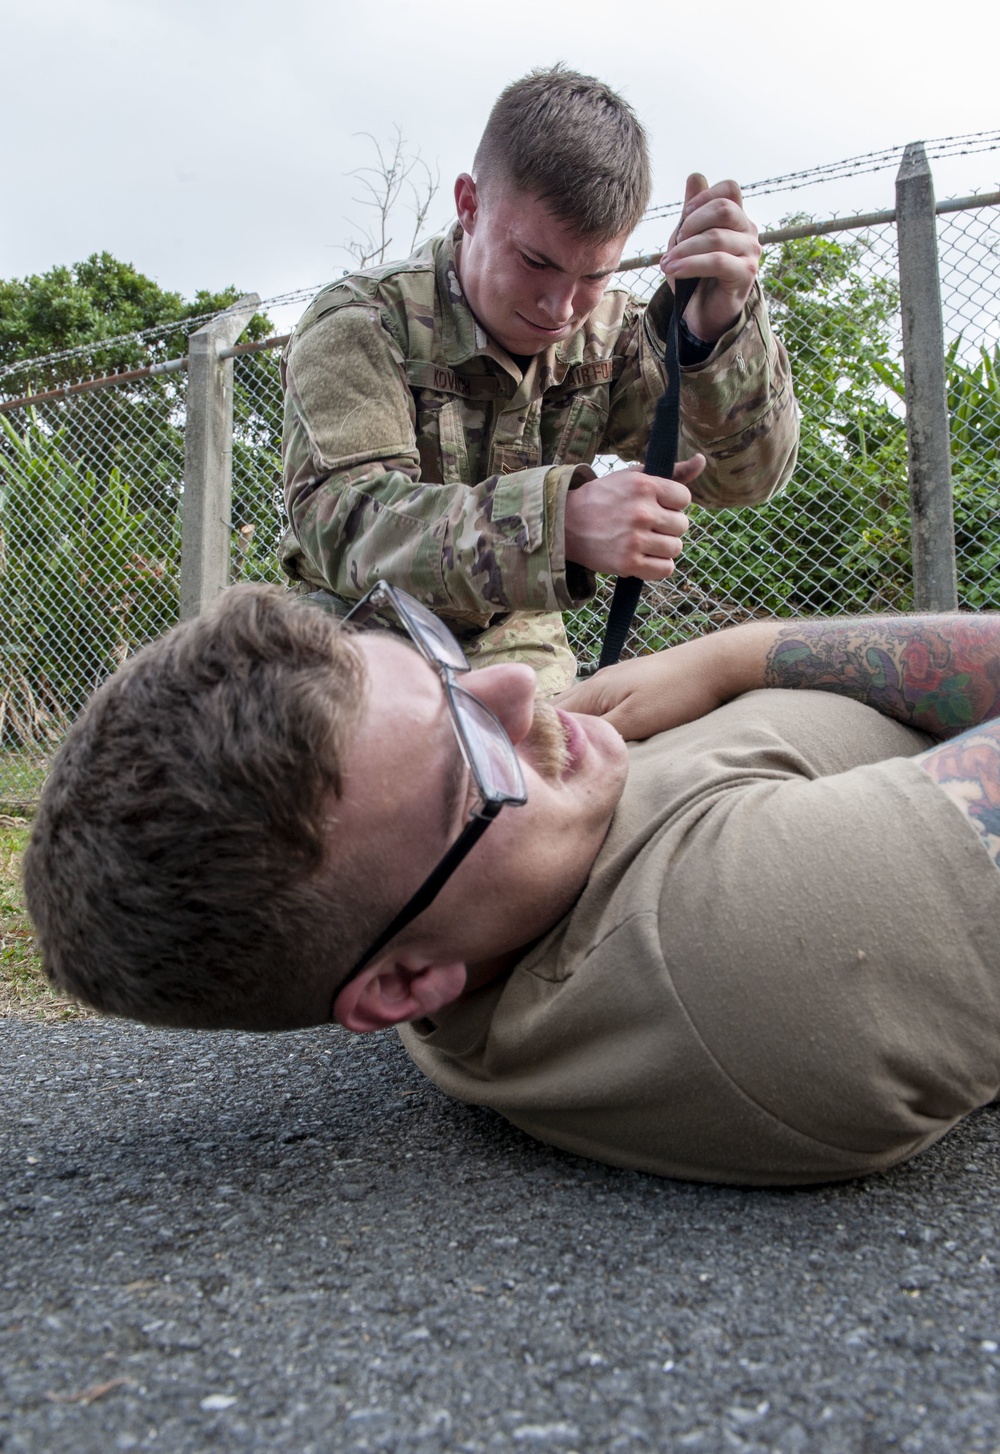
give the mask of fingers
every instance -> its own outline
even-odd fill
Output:
[[[701,174],[694,174],[689,180],[689,194],[686,198],[680,219],[670,238],[670,246],[714,226],[737,232],[748,232],[757,235],[757,229],[743,209],[739,186],[733,181],[726,181],[696,192],[690,185],[694,180],[705,181]]]
[[[682,553],[682,542],[675,537],[657,536],[648,538],[642,551],[636,550],[622,556],[621,564],[612,568],[614,574],[636,577],[646,582],[657,582],[665,580],[674,572],[676,561]]]
[[[685,219],[660,264],[668,277],[703,276],[718,277],[720,281],[730,281],[746,275],[755,276],[759,265],[761,250],[756,226],[730,203],[714,202]]]
[[[687,222],[683,225],[682,234],[675,238],[663,259],[668,263],[676,256],[688,256],[695,253],[722,249],[758,260],[762,251],[758,238],[757,227],[744,217],[745,226],[727,225],[730,219],[723,211],[712,208],[706,210],[706,225],[689,228]]]
[[[683,552],[683,535],[689,530],[690,520],[684,512],[693,500],[688,485],[702,473],[707,464],[704,455],[697,455],[676,465],[672,481],[652,476],[641,476],[652,485],[657,509],[650,511],[643,523],[642,542],[630,573],[646,581],[664,580],[674,571],[676,561]]]
[[[713,250],[707,245],[704,251],[698,250],[687,254],[675,253],[670,262],[663,265],[663,270],[670,282],[683,278],[711,279],[734,294],[748,295],[758,271],[758,259],[746,254],[733,252],[726,249]]]
[[[639,468],[613,472],[568,491],[565,509],[564,536],[567,559],[593,570],[660,581],[670,574],[682,549],[681,538],[690,526],[685,511],[692,498],[686,480],[695,478],[704,466],[704,457],[696,456],[679,467],[681,478],[665,479],[644,474]]]
[[[696,199],[702,195],[708,188],[707,178],[701,173],[693,173],[688,176],[685,191],[685,197],[680,220],[671,234],[668,244],[668,251],[675,245],[682,226]]]
[[[663,510],[655,521],[650,522],[649,529],[653,536],[676,540],[679,544],[681,536],[685,534],[689,528],[691,522],[684,513],[670,510]],[[680,554],[679,550],[675,552],[662,552],[654,545],[650,550],[650,554]]]
[[[727,198],[742,209],[742,195],[738,183],[733,179],[725,179],[710,187],[705,176],[699,173],[691,173],[687,180],[683,215],[684,219],[695,209],[717,198]]]
[[[566,691],[551,699],[557,705],[568,711],[605,718],[617,726],[624,705],[627,713],[627,705],[632,694],[628,672],[620,673],[609,666],[586,680],[576,683]],[[631,662],[617,664],[629,668]]]
[[[659,570],[662,566],[669,563],[672,569],[672,563],[678,559],[683,551],[683,542],[680,535],[688,528],[682,517],[673,533],[659,533],[658,528],[652,527],[644,536],[641,547],[636,549],[636,559],[641,569],[632,573],[642,574],[642,570]]]
[[[679,278],[704,278],[714,280],[742,306],[757,274],[761,252],[757,228],[743,210],[740,189],[731,178],[709,188],[702,173],[692,173],[688,180],[682,217],[661,260],[661,268],[671,285]],[[731,305],[719,303],[711,309],[711,321],[716,322],[733,311]]]
[[[674,558],[660,559],[648,555],[638,559],[635,565],[629,570],[628,574],[646,582],[654,583],[666,580],[673,574],[676,567]]]
[[[682,536],[689,530],[690,521],[683,508],[691,502],[690,492],[681,481],[642,476],[652,487],[652,498],[645,508],[637,512],[631,544],[633,560],[628,572],[646,580],[662,580],[674,570],[674,563],[683,551]]]
[[[692,497],[686,481],[678,478],[676,469],[674,479],[667,479],[657,476],[647,476],[637,471],[637,488],[643,488],[638,483],[641,480],[651,487],[650,492],[659,508],[670,511],[685,511],[690,504]],[[696,478],[697,474],[692,474],[691,478]]]
[[[685,212],[677,230],[677,241],[685,241],[711,229],[738,234],[745,234],[756,240],[758,233],[757,227],[738,204],[727,198],[714,198]]]

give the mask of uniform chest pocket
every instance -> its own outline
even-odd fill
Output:
[[[459,484],[471,484],[469,453],[464,423],[461,401],[454,397],[422,389],[417,399],[417,444],[420,460],[421,478],[428,483]]]
[[[544,456],[546,463],[557,464],[591,463],[598,450],[608,413],[607,390],[602,390],[595,393],[575,394],[565,401],[543,409],[542,424]]]

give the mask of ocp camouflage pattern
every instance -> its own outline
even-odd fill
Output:
[[[621,287],[611,287],[578,333],[519,367],[479,326],[463,296],[454,260],[458,230],[424,244],[410,259],[342,278],[321,291],[303,315],[281,361],[285,401],[283,452],[286,505],[291,526],[282,547],[282,564],[293,579],[353,602],[381,576],[407,590],[446,619],[476,665],[499,659],[526,661],[538,671],[541,691],[557,691],[572,679],[574,664],[560,614],[585,604],[597,587],[593,574],[564,558],[564,508],[570,484],[592,478],[595,454],[642,459],[657,399],[664,389],[662,337],[673,302],[665,282],[646,307]],[[704,363],[682,371],[680,458],[701,451],[708,463],[691,492],[702,505],[731,507],[760,504],[784,484],[794,465],[799,430],[786,355],[772,334],[757,286],[741,316]]]

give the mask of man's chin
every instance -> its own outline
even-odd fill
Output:
[[[553,344],[564,342],[573,332],[572,327],[568,326],[557,330],[543,331],[522,325],[504,339],[497,334],[493,335],[511,356],[530,357],[538,356]]]

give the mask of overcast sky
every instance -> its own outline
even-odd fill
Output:
[[[350,170],[371,160],[363,132],[388,139],[394,123],[441,173],[443,186],[431,220],[448,221],[453,176],[467,168],[493,99],[503,85],[532,67],[559,61],[604,78],[626,94],[651,132],[655,172],[654,203],[679,197],[689,169],[750,182],[902,143],[1000,127],[995,61],[1000,53],[1000,7],[995,0],[968,0],[943,23],[939,10],[893,0],[686,4],[598,4],[591,0],[512,0],[500,5],[434,6],[414,0],[239,0],[0,0],[4,59],[0,114],[5,141],[0,229],[0,277],[23,276],[106,249],[184,295],[233,283],[266,297],[336,277],[350,260],[342,245],[365,225]],[[794,208],[820,215],[893,205],[891,172],[748,202],[748,211],[764,227]],[[1000,151],[935,165],[938,196],[1000,187]],[[635,244],[651,248],[665,241],[668,226],[646,224]]]

